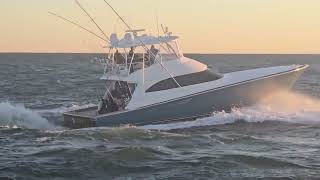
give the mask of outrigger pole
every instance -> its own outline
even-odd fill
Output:
[[[109,40],[98,35],[91,30],[90,30],[75,22],[64,17],[52,12],[47,12],[50,14],[63,20],[70,23],[70,24],[74,24],[73,25],[86,31],[91,34],[104,41],[107,43],[109,43]]]
[[[102,29],[96,22],[92,17],[80,3],[78,0],[75,0],[76,4],[78,5],[81,10],[82,8],[82,10],[90,19],[100,31],[109,42],[108,42],[110,45],[110,40],[106,34]]]
[[[78,0],[75,0],[76,3],[79,7],[88,17],[95,25],[98,29],[104,36],[108,41],[109,44],[111,44],[111,42],[109,38],[106,34],[94,19],[89,13],[82,5]],[[107,91],[110,95],[113,100],[114,100],[114,98],[112,94],[111,93],[107,87]],[[125,58],[122,54],[121,56]],[[120,79],[118,82],[120,83]],[[116,47],[115,49],[117,49]]]
[[[88,12],[81,4],[78,0],[75,0],[76,3],[79,7],[89,18],[95,25],[102,34],[104,35],[105,39],[109,40],[108,41],[108,44],[112,44],[111,43],[110,39],[98,24],[94,19]],[[125,58],[122,54],[120,55],[124,58]],[[116,48],[115,48],[116,50],[118,49]]]
[[[107,43],[110,44],[111,42],[110,40],[104,31],[100,27],[92,17],[85,9],[80,3],[78,0],[75,0],[76,3],[80,8],[90,19],[96,26],[104,36],[105,38],[102,37],[98,35],[92,31],[75,22],[68,19],[55,13],[50,12],[48,13],[59,18],[76,26],[94,35],[100,39],[101,39]],[[114,98],[108,88],[107,87],[107,91],[110,95],[113,100],[114,100]]]
[[[158,60],[154,54],[154,53],[149,50],[148,48],[138,36],[136,37],[142,45],[143,48],[153,56],[153,57],[167,72],[177,85],[181,88],[181,86],[177,81],[172,75],[166,67],[160,62]],[[112,9],[112,10],[125,25],[131,32],[133,30],[126,22],[118,13],[106,0],[103,1]]]

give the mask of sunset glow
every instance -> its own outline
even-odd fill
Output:
[[[194,53],[320,53],[320,0],[309,0],[305,1],[297,0],[205,0],[198,1],[165,0],[108,0],[134,28],[146,28],[148,33],[158,34],[156,17],[160,24],[165,24],[176,35],[181,37],[180,42],[183,52]],[[48,14],[48,11],[52,11],[74,20],[98,33],[96,28],[76,5],[73,0],[30,0],[26,1],[16,0],[1,0],[0,11],[0,52],[103,52],[103,42],[86,32]],[[107,34],[115,31],[122,35],[126,29],[102,0],[80,0],[103,28]]]

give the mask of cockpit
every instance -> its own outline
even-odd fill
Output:
[[[99,106],[98,111],[99,114],[103,114],[117,111],[125,109],[125,108],[131,99],[132,95],[135,90],[136,85],[132,83],[128,83],[123,81],[107,81],[106,84],[106,91],[101,101]]]
[[[157,37],[144,34],[139,36],[137,33],[145,30],[133,30],[129,31],[126,31],[122,39],[119,39],[117,34],[110,34],[110,46],[106,47],[109,49],[108,56],[105,63],[105,74],[121,76],[127,76],[136,71],[145,68],[147,68],[157,63],[161,63],[164,61],[177,60],[183,56],[179,48],[177,41],[178,37],[170,34],[166,34],[165,36],[161,36]]]

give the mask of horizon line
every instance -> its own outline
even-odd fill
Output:
[[[251,55],[320,55],[320,51],[319,53],[271,53],[265,52],[267,53],[260,52],[256,53],[244,52],[246,53],[238,52],[213,52],[209,53],[209,52],[204,53],[198,52],[187,52],[182,54],[193,54],[212,55]],[[0,54],[106,54],[108,53],[100,52],[22,52],[1,52],[0,50]]]

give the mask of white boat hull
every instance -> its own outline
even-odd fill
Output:
[[[308,66],[306,65],[299,66],[290,66],[290,68],[285,68],[281,67],[278,71],[274,66],[272,72],[268,73],[268,71],[255,71],[264,74],[263,76],[249,75],[247,79],[244,77],[236,77],[243,80],[239,81],[230,79],[230,76],[226,76],[216,83],[226,82],[222,85],[218,86],[212,82],[213,85],[210,87],[206,86],[201,92],[198,87],[193,87],[193,92],[186,90],[189,94],[180,93],[178,97],[165,100],[153,104],[149,104],[152,100],[143,103],[147,104],[147,105],[128,110],[95,116],[83,116],[76,112],[64,113],[65,121],[65,125],[72,128],[82,128],[88,126],[119,126],[127,124],[134,125],[142,125],[166,123],[174,121],[179,121],[193,119],[200,117],[211,115],[213,111],[229,111],[232,107],[245,106],[251,105],[257,102],[270,93],[285,89],[290,89],[299,77]],[[249,74],[243,71],[239,74]]]

